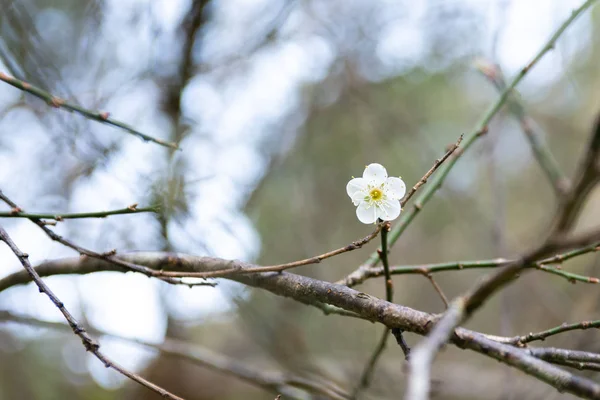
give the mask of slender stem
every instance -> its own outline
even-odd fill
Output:
[[[388,259],[387,238],[387,234],[390,228],[390,224],[386,223],[381,232],[381,245],[380,256],[384,270],[386,296],[386,300],[393,303],[393,297],[394,293],[393,288],[393,282],[391,277]]]
[[[351,399],[357,399],[359,395],[362,390],[368,388],[372,380],[375,369],[376,364],[380,356],[385,348],[390,331],[387,327],[380,338],[376,347],[372,353],[370,358],[364,368],[360,378],[359,383],[355,389],[352,394]]]
[[[43,100],[47,102],[50,106],[63,109],[80,114],[89,119],[117,127],[127,132],[140,138],[145,141],[153,142],[160,145],[174,149],[178,148],[176,144],[164,141],[145,134],[126,124],[120,121],[110,118],[108,113],[90,110],[55,96],[50,93],[18,79],[9,76],[4,73],[0,72],[0,80],[8,84]]]
[[[502,267],[513,263],[518,260],[498,258],[497,259],[470,261],[460,261],[428,264],[400,266],[391,266],[389,269],[391,275],[414,274],[422,274],[426,276],[429,274],[448,271],[472,269],[495,268]],[[576,281],[595,284],[600,282],[598,278],[579,275],[567,272],[560,269],[546,267],[549,265],[559,264],[570,259],[587,253],[600,251],[600,242],[595,242],[588,246],[552,256],[526,266],[523,268],[535,268],[539,270],[563,277],[571,281]],[[351,287],[355,286],[364,282],[369,279],[378,277],[384,275],[384,270],[381,266],[372,268],[361,268],[353,274],[336,283]]]
[[[148,212],[158,212],[158,207],[137,208],[137,207],[133,205],[126,208],[108,211],[73,213],[28,213],[15,209],[9,212],[0,212],[0,218],[19,218],[50,219],[58,221],[66,219],[102,218],[109,216],[116,215],[130,214]]]
[[[552,153],[539,133],[533,128],[533,122],[526,112],[524,107],[518,99],[518,95],[515,93],[507,99],[509,109],[518,121],[523,132],[539,165],[551,184],[558,197],[561,197],[565,195],[570,184],[568,178],[564,175]],[[506,83],[501,70],[497,65],[490,65],[478,63],[479,69],[488,80],[501,92],[506,89]]]
[[[595,0],[588,0],[581,6],[572,12],[570,16],[551,37],[534,58],[524,67],[519,72],[506,87],[496,102],[487,111],[473,130],[466,136],[460,152],[455,152],[453,156],[449,158],[448,162],[444,164],[434,179],[431,185],[426,188],[417,199],[410,210],[402,214],[398,223],[389,235],[389,245],[391,246],[395,243],[421,210],[428,202],[439,188],[462,154],[470,148],[475,143],[478,138],[487,132],[489,123],[507,101],[512,91],[521,81],[525,76],[540,60],[544,55],[554,48],[556,42],[569,25],[580,15],[597,1]],[[379,256],[375,253],[368,259],[367,263],[371,265],[376,265]]]
[[[178,358],[242,380],[252,385],[274,392],[285,393],[287,398],[302,399],[302,396],[294,396],[294,391],[303,390],[332,399],[341,400],[347,399],[348,395],[334,383],[325,381],[321,379],[317,380],[308,379],[298,375],[265,370],[242,360],[231,358],[195,344],[166,337],[162,343],[153,343],[145,340],[129,338],[93,328],[89,328],[90,332],[97,336],[108,337],[158,351],[164,355]],[[11,322],[30,325],[62,331],[69,330],[69,326],[63,323],[44,321],[25,316],[15,315],[5,311],[0,311],[0,322]]]
[[[233,267],[218,271],[205,272],[197,273],[162,271],[162,276],[169,277],[185,277],[210,278],[225,277],[242,273],[245,274],[252,273],[275,272],[281,272],[288,269],[319,263],[323,260],[336,256],[343,253],[359,249],[377,236],[382,229],[383,223],[378,223],[376,229],[364,238],[355,241],[346,246],[330,251],[326,253],[305,259],[283,264],[268,266],[261,266],[246,268],[242,270],[239,266],[234,263]]]
[[[526,335],[522,336],[518,336],[510,339],[507,343],[516,344],[523,344],[539,340],[544,340],[548,337],[556,335],[562,333],[574,330],[584,330],[592,328],[600,328],[600,320],[593,321],[583,321],[578,323],[568,324],[563,324],[559,326],[543,331],[536,333],[530,333]]]
[[[63,302],[57,297],[45,283],[40,276],[29,262],[29,255],[21,251],[12,240],[6,231],[0,225],[0,240],[5,243],[19,260],[27,273],[37,286],[40,292],[46,295],[62,314],[74,333],[80,338],[86,351],[90,352],[108,368],[111,368],[136,382],[157,393],[166,399],[177,400],[183,400],[183,399],[167,391],[159,386],[128,370],[115,363],[100,352],[100,346],[77,321],[65,306]]]
[[[370,385],[375,369],[376,365],[384,350],[390,333],[390,329],[386,327],[378,343],[364,369],[361,375],[359,384],[354,390],[352,398],[356,399],[361,391]],[[391,277],[388,259],[387,233],[390,231],[390,223],[380,221],[383,225],[381,232],[381,248],[378,252],[381,259],[384,270],[386,299],[389,303],[393,302],[393,282]],[[398,329],[395,333],[395,335],[405,355],[405,358],[408,359],[410,351],[402,336],[402,331]]]

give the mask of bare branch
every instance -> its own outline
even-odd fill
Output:
[[[361,239],[341,248],[319,255],[306,259],[278,265],[268,266],[259,266],[247,268],[242,270],[236,266],[218,271],[195,273],[163,271],[160,275],[170,277],[181,277],[210,278],[225,277],[241,273],[245,274],[250,273],[278,272],[302,266],[319,263],[323,260],[339,255],[343,253],[359,249],[377,236],[381,230],[384,224],[378,223],[376,228],[372,233]]]
[[[153,137],[143,133],[128,125],[120,121],[110,118],[109,113],[107,112],[93,111],[67,101],[30,84],[0,72],[0,80],[14,87],[30,94],[43,100],[49,105],[56,108],[60,108],[77,113],[91,120],[114,126],[119,128],[131,134],[140,138],[145,141],[153,142],[160,145],[174,149],[178,148],[176,144],[167,142]]]
[[[578,323],[568,324],[565,323],[561,325],[541,332],[535,333],[531,333],[522,336],[518,336],[511,338],[504,343],[519,345],[523,345],[530,342],[540,340],[544,340],[548,337],[553,336],[558,334],[575,330],[584,330],[592,328],[600,328],[600,320],[596,320],[594,321],[583,321]]]
[[[517,261],[516,259],[509,260],[502,258],[497,259],[470,261],[459,261],[429,264],[398,266],[390,266],[390,272],[392,275],[415,274],[429,275],[434,273],[459,270],[497,268],[506,266]],[[571,273],[555,268],[548,268],[547,266],[560,264],[570,259],[587,253],[600,251],[600,242],[594,242],[590,245],[586,246],[567,252],[559,254],[525,266],[524,268],[535,268],[553,274],[561,276],[571,281],[580,281],[586,283],[599,283],[598,278],[579,275]],[[371,268],[363,266],[336,283],[350,287],[353,287],[366,281],[366,280],[383,276],[385,270],[381,267],[375,267]]]
[[[410,361],[410,375],[405,399],[410,400],[425,400],[429,398],[430,386],[430,368],[434,358],[438,351],[448,340],[455,328],[462,320],[465,305],[461,298],[451,303],[443,317],[427,337],[423,340],[414,348]]]
[[[280,296],[288,297],[308,305],[315,305],[320,308],[325,304],[337,307],[353,313],[367,320],[380,322],[393,330],[400,329],[422,335],[428,334],[435,325],[436,317],[430,314],[388,302],[343,286],[285,272],[277,273],[243,274],[232,276],[228,278],[253,287],[261,288]],[[592,398],[600,398],[600,385],[587,379],[574,376],[530,355],[519,349],[488,338],[478,333],[462,328],[457,328],[450,341],[460,347],[471,349],[484,355],[493,357],[541,380],[560,390],[578,394],[583,393]],[[207,257],[198,257],[168,253],[130,253],[119,256],[125,260],[156,269],[175,269],[199,272],[223,269],[230,265],[231,261]],[[123,269],[102,259],[77,257],[45,262],[35,268],[40,276],[71,274],[86,274],[103,271],[113,271],[124,272]],[[23,284],[31,281],[31,277],[23,270],[0,279],[0,292],[15,285]],[[238,261],[240,268],[253,266]]]
[[[115,363],[109,359],[99,351],[100,345],[88,334],[84,328],[80,326],[76,320],[60,300],[42,280],[39,275],[29,262],[27,254],[21,252],[4,229],[0,225],[0,240],[6,243],[6,244],[20,261],[30,279],[36,284],[40,292],[45,294],[59,310],[63,315],[75,335],[79,336],[86,350],[90,352],[108,368],[111,368],[138,383],[159,394],[164,398],[175,400],[184,400],[173,394],[132,372]]]
[[[517,93],[513,93],[507,100],[508,108],[519,122],[520,127],[529,143],[533,153],[536,159],[552,186],[556,194],[559,198],[565,196],[570,186],[568,178],[564,175],[547,145],[543,140],[542,136],[534,128],[532,119],[527,114],[524,107],[519,100]],[[485,60],[477,60],[476,65],[480,72],[501,92],[506,89],[506,83],[502,72],[499,66]]]
[[[72,213],[26,213],[20,209],[14,209],[8,212],[0,212],[0,218],[16,218],[39,219],[47,219],[59,221],[67,219],[103,218],[114,215],[133,214],[137,213],[154,212],[158,212],[158,207],[137,208],[137,203],[126,208],[114,210],[94,212]]]
[[[217,284],[210,282],[202,282],[191,284],[185,283],[179,280],[162,276],[161,271],[156,271],[146,267],[127,262],[115,257],[116,250],[106,253],[98,253],[82,247],[62,237],[46,226],[46,222],[34,217],[27,218],[43,230],[50,239],[76,251],[81,255],[102,259],[119,266],[125,270],[129,270],[141,273],[150,277],[155,277],[171,284],[183,284],[191,286],[201,285],[206,286],[214,286]],[[0,190],[0,199],[10,206],[14,210],[19,210],[20,213],[25,211],[10,199]]]
[[[570,230],[573,226],[582,210],[588,195],[591,191],[600,181],[600,113],[596,119],[586,153],[583,158],[576,176],[572,190],[567,194],[558,211],[554,228],[555,232],[561,234]]]
[[[290,398],[297,398],[293,393],[298,389],[325,396],[331,399],[343,400],[348,398],[348,394],[331,382],[321,381],[312,381],[303,377],[287,373],[264,371],[248,363],[219,354],[207,348],[194,344],[166,337],[163,342],[158,344],[139,339],[135,339],[113,334],[94,328],[88,328],[94,335],[114,338],[158,351],[163,354],[182,359],[187,361],[242,380],[250,384],[275,393],[283,393]],[[24,316],[15,315],[7,311],[0,311],[0,321],[13,322],[64,331],[69,330],[69,326],[61,323],[44,321]]]
[[[516,368],[554,387],[560,392],[567,392],[572,393],[580,397],[592,399],[600,399],[600,384],[586,378],[577,376],[572,374],[529,354],[525,349],[521,349],[508,345],[499,343],[486,337],[483,335],[471,332],[465,332],[466,330],[459,328],[456,332],[455,342],[462,340],[462,345],[467,348],[489,356],[499,361]]]

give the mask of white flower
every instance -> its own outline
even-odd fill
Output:
[[[395,220],[400,215],[401,209],[400,200],[404,197],[406,190],[405,183],[399,177],[388,177],[386,169],[381,164],[373,163],[366,167],[362,178],[353,178],[347,185],[346,189],[349,196],[357,208],[356,213],[359,220],[363,223],[368,224],[376,222],[378,218],[387,221]]]

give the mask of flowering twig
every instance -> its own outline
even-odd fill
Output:
[[[461,135],[457,141],[457,142],[450,146],[444,155],[435,161],[433,165],[425,174],[404,197],[401,202],[403,208],[420,187],[424,185],[435,171],[447,160],[454,154],[458,157],[462,151],[457,151],[463,139],[463,135]],[[422,202],[416,202],[410,210],[404,210],[398,223],[390,233],[388,241],[388,246],[393,245],[407,226],[421,209],[423,204]],[[378,252],[373,252],[364,265],[371,266],[371,267],[376,265],[380,259]],[[428,191],[435,192],[442,183],[437,179],[432,185],[428,186]]]
[[[4,229],[0,225],[0,241],[4,242],[16,256],[28,274],[37,286],[40,292],[45,294],[59,310],[63,315],[75,335],[79,336],[86,350],[90,352],[104,364],[106,368],[111,368],[138,383],[159,394],[164,398],[175,400],[184,400],[136,374],[123,368],[109,359],[99,351],[100,345],[88,334],[84,328],[80,326],[76,320],[64,305],[64,304],[50,289],[42,280],[38,273],[31,265],[28,259],[28,255],[20,251]]]
[[[117,120],[110,118],[108,112],[102,112],[92,111],[55,96],[50,93],[18,79],[9,76],[4,73],[0,72],[0,80],[23,91],[31,94],[43,100],[50,106],[63,109],[80,114],[89,119],[117,127],[127,132],[140,138],[145,141],[153,142],[160,145],[174,149],[178,148],[176,144],[164,141],[145,134],[126,124]]]
[[[568,190],[570,183],[568,179],[563,173],[548,147],[539,133],[535,131],[531,118],[526,114],[524,106],[519,102],[517,93],[513,93],[507,100],[509,110],[513,113],[526,137],[529,143],[533,153],[540,166],[550,182],[554,190],[558,197],[564,196]],[[501,92],[506,89],[506,83],[503,74],[498,65],[492,63],[484,60],[479,60],[476,65],[481,73]]]
[[[132,214],[136,213],[153,212],[157,212],[159,207],[152,207],[138,208],[136,204],[134,204],[126,208],[114,210],[94,212],[72,213],[27,213],[17,208],[7,212],[0,212],[0,218],[12,218],[47,219],[59,221],[67,219],[101,218],[103,218],[114,215]]]
[[[313,381],[293,374],[265,371],[247,363],[217,353],[198,345],[170,338],[165,338],[162,343],[154,343],[139,339],[130,338],[110,333],[94,328],[89,328],[89,332],[97,336],[109,337],[135,344],[158,351],[162,354],[184,360],[242,380],[252,385],[277,393],[284,393],[287,398],[299,399],[304,397],[298,397],[296,392],[299,388],[310,393],[319,394],[331,399],[341,400],[349,398],[347,394],[335,384],[324,381]],[[62,323],[45,321],[25,316],[15,315],[7,311],[0,311],[0,321],[12,322],[63,331],[69,330],[69,326]]]
[[[432,182],[419,197],[415,202],[411,210],[402,214],[398,223],[389,235],[389,245],[392,246],[398,239],[418,213],[433,196],[435,192],[443,183],[445,179],[462,154],[470,148],[477,139],[488,131],[488,125],[493,118],[507,101],[512,91],[532,68],[541,60],[544,55],[554,48],[556,41],[573,21],[593,4],[597,0],[587,0],[585,3],[571,13],[570,17],[565,21],[542,48],[534,57],[512,80],[506,87],[496,102],[489,108],[475,128],[470,134],[466,136],[460,151],[455,153],[441,169]],[[372,255],[367,263],[374,266],[378,260],[377,255]]]

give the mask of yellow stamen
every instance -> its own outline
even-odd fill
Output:
[[[370,191],[369,195],[373,201],[377,201],[381,199],[383,195],[382,191],[380,189],[374,188]]]

